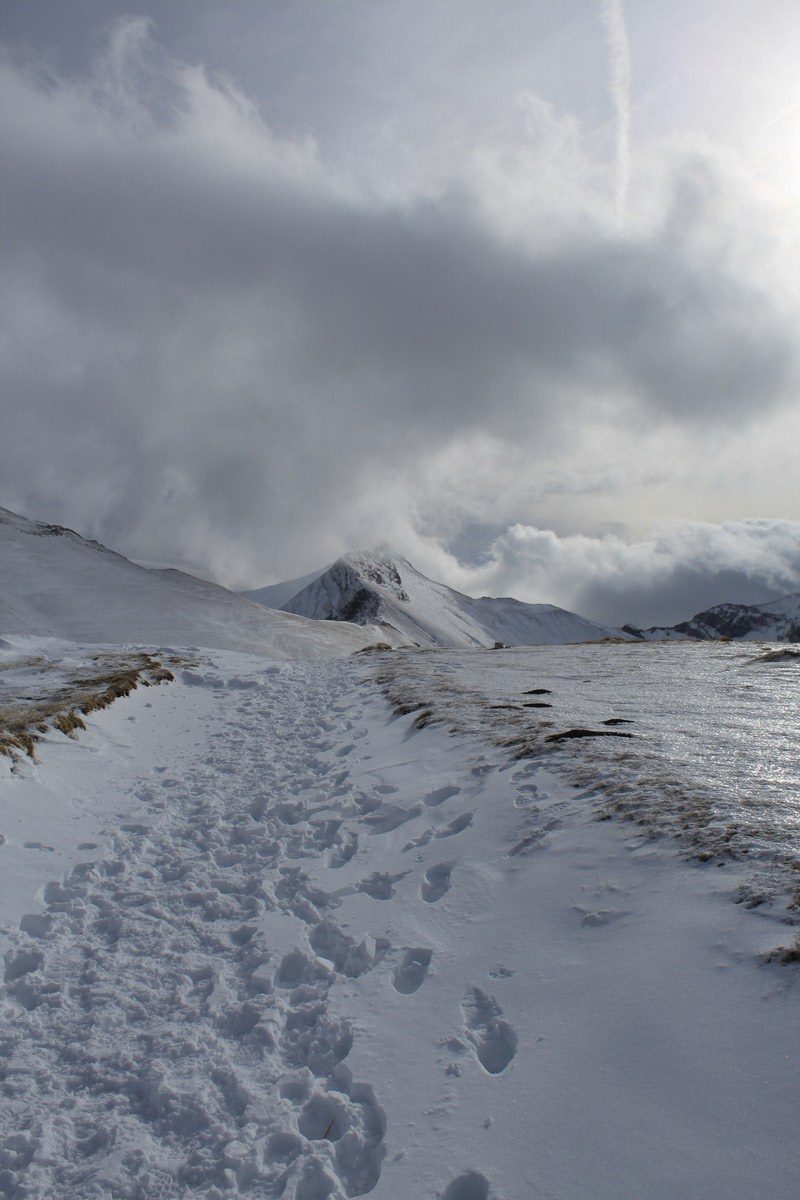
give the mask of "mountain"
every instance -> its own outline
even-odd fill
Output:
[[[317,620],[353,622],[360,625],[379,624],[389,641],[399,638],[416,645],[450,647],[492,646],[497,642],[520,645],[596,641],[619,633],[549,604],[527,604],[511,598],[471,598],[424,576],[406,560],[383,547],[377,550],[347,555],[322,572],[283,605],[283,610]]]
[[[723,603],[696,614],[690,619],[671,627],[654,627],[643,629],[628,625],[622,627],[626,633],[644,640],[659,640],[685,638],[708,640],[723,638],[764,641],[800,642],[800,593],[794,593],[764,604],[750,606],[732,603]]]
[[[146,568],[64,527],[32,521],[0,508],[0,634],[26,634],[61,637],[75,642],[191,646],[232,650],[284,658],[319,658],[345,654],[387,638],[386,632],[351,624],[333,627],[264,607],[220,586],[173,569]]]

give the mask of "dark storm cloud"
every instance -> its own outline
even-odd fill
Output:
[[[387,484],[412,523],[427,499],[414,490],[415,471],[457,438],[485,435],[530,447],[530,471],[599,422],[623,427],[744,425],[789,402],[797,377],[795,314],[770,275],[769,254],[744,202],[712,156],[685,152],[670,159],[658,219],[623,237],[614,235],[602,212],[549,235],[514,236],[491,219],[477,175],[422,196],[380,201],[336,174],[310,143],[278,139],[233,85],[167,57],[139,21],[123,22],[91,78],[69,82],[6,65],[2,79],[6,301],[8,309],[4,394],[10,399],[0,454],[5,502],[72,523],[146,557],[193,562],[229,579],[258,576],[278,556],[289,574],[314,563],[297,557],[298,542],[318,548],[320,562],[349,540],[382,537]],[[531,206],[548,212],[576,181],[565,175]],[[495,487],[514,489],[499,467]]]
[[[692,243],[691,233],[715,222],[716,181],[685,164],[677,188],[679,199],[656,232],[630,242],[609,241],[594,230],[576,231],[569,244],[541,250],[504,242],[482,219],[465,189],[402,207],[378,207],[339,192],[318,164],[263,138],[274,160],[258,163],[258,132],[221,92],[218,102],[231,104],[219,136],[250,135],[239,159],[207,143],[186,125],[203,114],[176,113],[170,127],[137,129],[123,112],[115,122],[86,104],[47,127],[48,112],[60,98],[38,96],[35,113],[22,112],[3,145],[7,174],[3,203],[11,231],[11,257],[23,270],[33,251],[53,302],[149,336],[154,309],[188,305],[235,306],[255,337],[270,341],[274,305],[279,305],[286,325],[280,335],[284,354],[336,375],[374,372],[394,385],[399,417],[444,424],[487,417],[486,387],[500,383],[493,401],[493,419],[517,418],[516,403],[548,409],[542,384],[552,378],[584,386],[610,381],[628,388],[641,407],[690,419],[748,414],[755,388],[766,405],[783,400],[794,364],[794,327],[766,286],[736,270],[731,256]],[[13,75],[7,102],[22,100]]]

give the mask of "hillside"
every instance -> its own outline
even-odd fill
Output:
[[[63,527],[32,521],[0,508],[0,634],[26,634],[58,637],[85,643],[98,643],[199,646],[289,658],[327,657],[351,652],[380,639],[386,640],[386,633],[353,625],[319,625],[295,615],[270,610],[220,586],[173,569],[155,569],[138,566],[126,558]]]

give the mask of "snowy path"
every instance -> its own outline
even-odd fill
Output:
[[[304,1197],[367,1192],[379,1177],[384,1119],[367,1085],[352,1084],[342,1063],[353,1038],[347,1023],[328,1017],[327,995],[335,975],[300,943],[301,931],[354,975],[372,965],[368,950],[358,950],[324,921],[325,897],[305,897],[299,870],[277,865],[312,852],[337,853],[336,822],[307,823],[304,806],[321,807],[334,790],[341,760],[323,761],[330,735],[328,678],[287,670],[272,687],[241,687],[196,761],[155,767],[152,785],[140,791],[141,817],[123,826],[104,860],[78,868],[66,884],[47,887],[45,912],[24,921],[31,943],[7,958],[9,992],[22,1010],[8,1022],[13,1050],[4,1078],[22,1125],[35,1113],[30,1133],[20,1133],[5,1154],[33,1195],[170,1197],[217,1183],[223,1192],[269,1182],[268,1194]],[[295,914],[283,954],[263,931],[271,913]],[[295,1167],[304,1140],[294,1130],[320,1144]]]
[[[74,1200],[244,1196],[320,1200],[373,1193],[377,1200],[576,1200],[794,1197],[800,1164],[796,1143],[798,1018],[795,972],[756,966],[755,955],[776,940],[775,927],[729,902],[730,880],[680,864],[669,848],[645,843],[617,823],[596,823],[584,801],[534,763],[513,763],[496,747],[390,717],[367,660],[273,667],[236,656],[214,655],[215,664],[190,673],[152,703],[196,718],[195,735],[176,741],[173,755],[155,745],[130,793],[137,807],[98,857],[47,889],[41,911],[29,914],[7,960],[0,1049],[0,1196]]]

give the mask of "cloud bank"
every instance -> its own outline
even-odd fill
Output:
[[[493,541],[484,562],[477,568],[463,570],[462,583],[472,591],[507,592],[524,599],[537,600],[545,589],[555,602],[570,604],[603,623],[617,624],[623,611],[627,621],[642,625],[675,622],[677,614],[687,617],[735,593],[743,603],[757,603],[800,589],[800,522],[749,519],[735,523],[677,522],[661,528],[648,540],[631,542],[614,535],[593,538],[583,535],[558,536],[554,532],[517,524]],[[446,561],[437,566],[447,571]]]
[[[326,161],[311,138],[283,138],[230,80],[167,55],[142,19],[121,22],[89,78],[70,79],[6,62],[0,80],[5,231],[3,394],[9,398],[0,449],[3,504],[78,527],[134,556],[188,565],[236,586],[299,574],[347,549],[386,538],[442,567],[451,582],[481,583],[442,550],[470,523],[508,530],[483,550],[495,564],[493,579],[530,598],[559,600],[610,619],[666,619],[654,603],[672,579],[696,572],[738,571],[747,582],[759,559],[720,558],[721,547],[765,545],[761,581],[796,580],[782,547],[798,530],[778,520],[734,526],[695,525],[643,540],[641,530],[695,502],[766,492],[746,453],[760,438],[767,474],[776,477],[797,422],[797,295],[769,203],[722,152],[684,138],[644,150],[635,211],[621,230],[602,181],[608,170],[576,122],[530,93],[515,110],[523,126],[466,156],[459,175],[416,180],[387,199]],[[641,588],[637,611],[615,602]],[[670,575],[664,545],[681,546]]]

